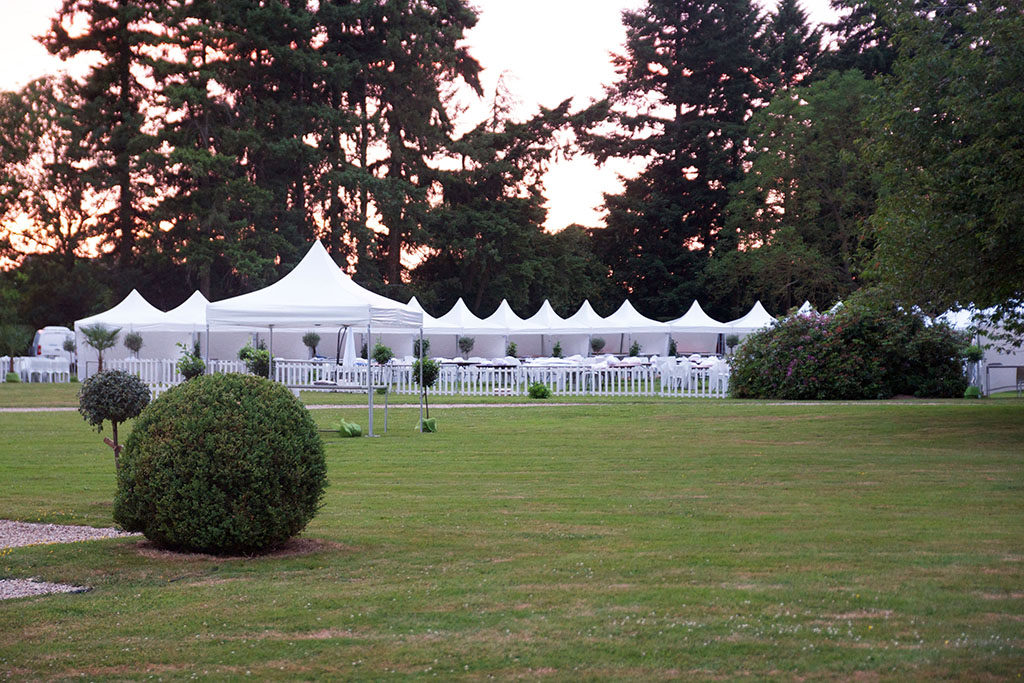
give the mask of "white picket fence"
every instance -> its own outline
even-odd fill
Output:
[[[643,365],[612,367],[523,365],[516,367],[491,367],[470,365],[442,364],[436,385],[429,391],[436,396],[526,396],[531,384],[539,383],[548,387],[554,396],[662,396],[722,398],[728,395],[728,371],[724,366],[703,369],[680,366],[671,368]],[[274,360],[274,379],[287,386],[298,389],[330,391],[340,385],[350,388],[367,386],[367,367],[344,368],[329,361]],[[122,370],[138,376],[152,389],[154,396],[183,381],[174,360],[122,359],[105,362],[105,368]],[[419,390],[413,376],[413,366],[404,364],[371,367],[373,386],[387,386],[393,394],[416,394]],[[210,361],[207,373],[247,372],[242,360]]]

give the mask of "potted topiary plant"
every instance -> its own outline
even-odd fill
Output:
[[[729,351],[730,355],[732,354],[734,349],[739,343],[740,339],[737,334],[730,334],[725,336],[725,343]]]
[[[592,337],[590,341],[590,347],[593,354],[597,354],[601,352],[604,348],[606,343],[604,338],[600,337]]]
[[[514,342],[509,342],[506,348],[506,355],[510,357],[516,357],[518,349],[517,348],[517,344]]]
[[[178,342],[177,346],[182,350],[182,354],[176,365],[177,371],[188,381],[205,373],[205,363],[201,356],[199,344],[195,344],[193,350],[190,352],[184,344]]]
[[[440,362],[429,358],[416,359],[412,366],[412,371],[413,381],[420,386],[426,409],[425,418],[421,427],[421,431],[428,432],[432,432],[436,431],[436,421],[429,419],[429,412],[428,389],[434,386],[439,378],[440,370]]]
[[[124,337],[123,342],[124,346],[130,350],[137,359],[143,344],[143,338],[141,334],[135,331],[127,333]]]
[[[430,347],[430,340],[425,338],[423,339],[415,339],[413,343],[413,355],[415,358],[419,358],[428,354]]]
[[[387,364],[394,356],[393,352],[391,348],[378,341],[375,345],[373,351],[373,359],[377,364],[382,366]]]
[[[114,450],[115,470],[120,470],[119,456],[122,448],[118,441],[118,424],[138,416],[150,401],[150,391],[137,376],[118,370],[98,372],[84,382],[79,393],[79,411],[90,425],[96,426],[98,431],[102,431],[103,421],[111,421],[113,439],[104,438],[104,442]]]
[[[246,344],[238,353],[238,358],[244,362],[249,373],[261,377],[269,377],[270,369],[270,355],[263,342],[259,341],[255,347],[250,343]]]
[[[316,356],[316,349],[321,340],[320,335],[315,332],[306,332],[302,338],[302,343],[310,349],[310,357],[312,358]]]
[[[458,347],[463,356],[468,357],[474,347],[475,341],[474,337],[464,336],[460,336],[457,341]]]
[[[556,341],[556,342],[552,349],[552,357],[557,358],[563,358],[563,350],[560,341]]]
[[[633,341],[629,349],[629,357],[638,357],[641,351],[640,345],[638,341]]]

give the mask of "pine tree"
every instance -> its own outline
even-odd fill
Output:
[[[610,268],[614,285],[649,315],[677,315],[698,294],[703,269],[721,231],[729,185],[741,177],[745,121],[763,96],[766,73],[760,38],[761,23],[749,0],[650,0],[644,8],[622,14],[627,31],[626,54],[616,59],[619,81],[609,90],[607,100],[590,112],[583,146],[600,161],[613,157],[647,161],[646,168],[636,177],[625,181],[623,194],[605,196],[607,227],[595,235],[597,250]]]
[[[91,168],[84,174],[84,181],[98,193],[114,187],[116,194],[112,208],[98,217],[107,244],[111,244],[121,265],[129,265],[135,257],[137,235],[144,229],[153,188],[148,173],[147,153],[153,148],[154,140],[144,129],[145,114],[151,96],[143,81],[150,76],[151,47],[155,42],[153,17],[160,4],[154,0],[64,0],[43,42],[50,52],[66,60],[81,55],[95,55],[97,59],[73,94],[82,102],[76,132],[82,139],[81,147]]]
[[[541,178],[555,152],[554,133],[567,124],[569,99],[552,109],[543,109],[529,121],[518,123],[508,120],[509,102],[499,83],[490,118],[449,145],[451,155],[459,162],[459,170],[434,172],[442,201],[424,217],[426,256],[411,275],[420,295],[442,307],[451,305],[460,294],[473,311],[494,310],[503,298],[525,310],[530,304],[530,285],[542,277],[545,257],[543,224],[547,216]]]

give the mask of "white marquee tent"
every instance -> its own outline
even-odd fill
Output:
[[[335,264],[319,239],[291,272],[276,282],[260,290],[209,304],[207,308],[207,321],[211,327],[231,326],[297,329],[319,325],[332,327],[369,326],[379,329],[418,329],[423,323],[422,313],[411,310],[405,305],[372,292],[357,284]]]
[[[122,301],[107,311],[76,321],[74,327],[79,362],[78,375],[83,380],[95,371],[98,359],[96,351],[86,344],[81,328],[99,325],[109,328],[119,328],[122,335],[128,332],[140,332],[162,328],[165,322],[166,314],[148,302],[137,290],[133,289]],[[106,359],[127,358],[129,351],[119,344],[103,353]]]
[[[409,309],[406,305],[374,293],[358,285],[338,267],[318,239],[293,270],[278,281],[261,290],[209,304],[206,310],[208,324],[212,327],[262,327],[270,329],[270,350],[273,357],[273,331],[275,327],[283,329],[300,329],[320,326],[330,328],[366,327],[367,341],[373,338],[373,330],[411,330],[421,328],[423,314]],[[373,435],[373,391],[368,390],[369,416],[369,434]],[[367,381],[372,382],[372,374],[367,372]]]
[[[731,328],[731,332],[742,336],[767,327],[776,322],[776,319],[767,313],[760,301],[757,301],[750,310],[750,311],[740,318],[727,323],[728,327]]]

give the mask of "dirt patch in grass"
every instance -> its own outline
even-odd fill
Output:
[[[216,561],[223,561],[243,559],[276,558],[282,558],[308,555],[324,551],[354,551],[352,547],[326,540],[310,538],[293,538],[278,548],[268,552],[254,555],[216,555],[201,553],[180,552],[161,548],[148,540],[139,541],[135,546],[139,555],[151,559],[170,560],[188,563],[201,560]]]

